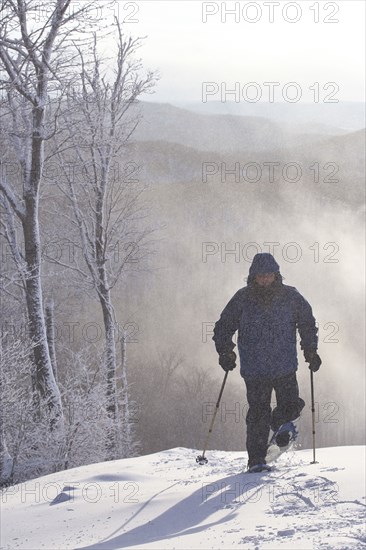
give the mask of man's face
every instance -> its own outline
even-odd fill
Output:
[[[267,287],[271,285],[274,282],[275,278],[275,273],[265,273],[263,274],[257,274],[255,277],[255,281],[259,286],[263,287]]]

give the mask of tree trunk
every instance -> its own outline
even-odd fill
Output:
[[[46,402],[51,416],[50,425],[53,430],[56,426],[63,427],[63,418],[61,396],[54,377],[48,345],[42,299],[41,276],[41,250],[38,219],[38,198],[30,193],[25,197],[26,213],[23,222],[23,227],[25,251],[25,257],[27,269],[26,286],[26,298],[29,327],[29,334],[33,347],[33,354],[36,371],[35,379],[37,391]]]
[[[116,357],[115,334],[115,330],[110,292],[103,287],[100,291],[100,301],[102,309],[105,334],[105,360],[107,384],[107,412],[111,422],[111,427],[107,443],[107,456],[109,460],[113,460],[119,457],[118,440],[119,442],[119,416],[116,386]]]
[[[4,422],[3,405],[0,399],[0,487],[6,486],[7,484],[11,483],[12,479],[13,467],[14,461],[10,454],[9,454],[6,442],[5,429]],[[2,395],[3,389],[3,378],[0,372],[0,396]],[[2,362],[3,357],[2,342],[0,338],[0,365]]]
[[[130,456],[133,451],[133,438],[131,428],[131,421],[130,408],[129,395],[127,375],[127,362],[126,339],[126,331],[124,331],[123,336],[121,342],[121,381],[123,396],[122,400],[123,412],[123,420],[122,420],[124,435],[124,442],[126,447],[125,451],[124,456]]]
[[[53,373],[56,383],[58,378],[57,371],[56,347],[55,342],[55,336],[54,313],[54,305],[53,301],[49,301],[46,306],[45,311],[46,327],[47,339],[50,357],[52,368]]]

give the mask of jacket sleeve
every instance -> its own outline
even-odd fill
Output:
[[[318,330],[315,319],[313,315],[311,306],[310,305],[301,294],[297,292],[297,327],[300,337],[300,346],[302,350],[317,350],[318,342]]]
[[[243,288],[234,295],[225,307],[221,314],[220,319],[215,323],[213,339],[215,343],[216,351],[220,354],[232,351],[234,349],[235,345],[232,340],[234,333],[238,330],[243,309]]]

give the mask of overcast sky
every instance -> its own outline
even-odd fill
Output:
[[[127,30],[134,36],[147,35],[146,44],[141,51],[144,66],[153,69],[159,69],[162,77],[151,101],[179,101],[202,100],[202,82],[216,82],[219,88],[207,98],[220,100],[219,93],[223,90],[222,82],[226,82],[227,89],[233,88],[239,81],[240,100],[254,99],[260,90],[262,101],[269,98],[269,86],[263,86],[263,82],[278,82],[273,91],[275,101],[281,101],[283,87],[290,82],[297,82],[297,88],[287,89],[288,96],[295,99],[298,89],[302,92],[301,101],[312,101],[318,91],[320,101],[326,96],[340,100],[364,101],[365,77],[365,3],[361,0],[343,0],[335,2],[316,2],[312,0],[266,2],[262,1],[250,2],[202,2],[198,0],[139,0],[132,2],[119,2],[119,17],[125,21]],[[228,15],[224,23],[225,10],[237,9],[236,15]],[[319,91],[309,89],[315,82],[319,83]],[[256,87],[244,87],[249,82],[256,82]],[[339,22],[326,23],[325,18]],[[322,89],[328,82],[335,84]],[[226,99],[235,100],[234,95]]]

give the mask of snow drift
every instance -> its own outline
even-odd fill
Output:
[[[291,451],[282,456],[272,473],[244,474],[246,452],[208,451],[209,462],[205,467],[195,464],[196,450],[177,448],[146,456],[90,465],[50,475],[8,488],[2,492],[1,549],[88,549],[111,550],[125,548],[225,549],[229,548],[252,549],[344,549],[365,548],[366,539],[364,530],[365,508],[365,448],[361,446],[322,448],[317,451],[318,464],[311,464],[312,450]]]

